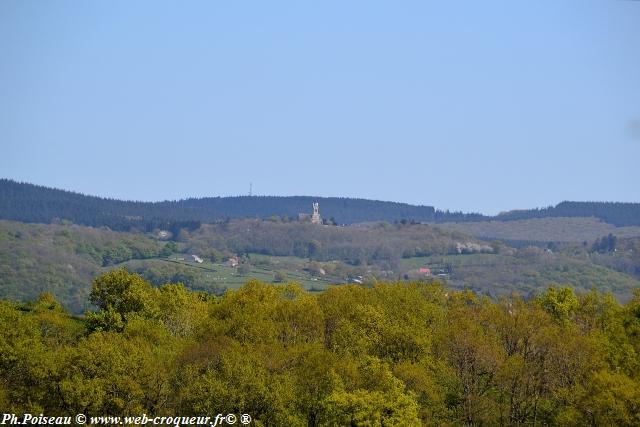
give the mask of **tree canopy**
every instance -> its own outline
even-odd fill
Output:
[[[638,425],[640,421],[640,292],[624,306],[608,295],[595,292],[577,295],[569,288],[553,288],[528,302],[515,295],[495,300],[466,291],[452,291],[437,282],[401,282],[365,287],[350,285],[337,286],[315,296],[293,284],[272,285],[253,281],[218,298],[188,290],[178,283],[154,287],[139,276],[122,270],[115,270],[95,278],[90,298],[98,310],[83,317],[70,316],[49,293],[30,303],[0,302],[0,408],[17,413],[124,415],[143,413],[158,415],[196,415],[206,413],[249,413],[257,425],[329,426],[504,425]]]

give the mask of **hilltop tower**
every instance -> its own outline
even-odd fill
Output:
[[[311,222],[314,224],[322,224],[322,221],[319,212],[319,203],[315,202],[313,204],[313,213],[311,217]]]

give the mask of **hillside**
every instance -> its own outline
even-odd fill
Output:
[[[0,298],[16,300],[27,300],[36,298],[38,294],[44,291],[51,292],[68,308],[75,312],[81,312],[87,308],[86,301],[92,278],[110,266],[131,259],[142,259],[162,255],[165,244],[143,235],[116,232],[72,225],[38,225],[0,220]]]
[[[608,223],[618,226],[640,225],[640,203],[598,202],[586,202],[564,201],[555,206],[540,209],[518,210],[511,211],[499,214],[495,218],[496,220],[507,221],[536,218],[559,217],[593,217],[598,218]]]
[[[527,247],[504,254],[483,254],[436,256],[401,259],[401,270],[410,272],[422,267],[429,267],[436,271],[443,269],[447,272],[446,277],[450,286],[457,289],[469,289],[480,294],[496,297],[517,293],[530,298],[550,286],[569,286],[577,292],[582,294],[594,289],[603,292],[609,292],[620,301],[628,301],[632,296],[635,289],[640,288],[640,280],[629,272],[615,269],[615,265],[605,265],[589,257],[574,257],[559,253],[553,253],[533,247]]]
[[[593,217],[548,217],[544,218],[517,219],[500,221],[449,222],[438,224],[438,226],[449,230],[456,231],[486,240],[500,240],[520,245],[533,244],[541,244],[545,245],[549,242],[591,242],[610,233],[619,237],[633,237],[640,236],[640,226],[632,226],[618,227]]]
[[[639,253],[633,242],[620,245],[620,251],[613,245],[595,248],[604,236],[618,239],[640,237],[640,225],[617,226],[594,217],[600,215],[615,223],[635,223],[635,204],[563,203],[554,208],[504,213],[492,218],[479,215],[443,212],[430,207],[356,199],[297,197],[240,197],[192,199],[154,203],[112,200],[0,179],[0,217],[23,222],[0,220],[0,297],[25,301],[45,290],[53,293],[70,311],[83,312],[91,278],[115,266],[124,265],[157,285],[179,281],[192,289],[217,294],[236,288],[252,277],[267,281],[285,278],[298,281],[308,290],[321,290],[334,283],[359,282],[370,284],[383,280],[420,279],[430,272],[448,280],[452,288],[469,288],[492,296],[517,292],[531,296],[553,283],[566,284],[583,291],[593,288],[612,292],[620,301],[630,300],[633,288],[640,286]],[[333,224],[358,222],[347,226],[319,226],[296,221],[297,212],[309,211],[312,201],[319,201],[324,218]],[[206,262],[200,266],[168,260],[173,253],[199,255]],[[242,266],[228,267],[223,263],[231,257],[238,257]],[[554,251],[527,247],[531,244]]]
[[[212,247],[217,249],[240,253],[253,252],[277,256],[294,256],[322,261],[341,260],[354,265],[364,265],[383,260],[390,261],[404,257],[457,253],[457,244],[470,243],[481,245],[479,240],[471,238],[462,233],[449,231],[425,224],[396,224],[382,223],[342,227],[338,226],[319,226],[295,222],[248,220],[235,220],[227,222],[212,224],[204,224],[198,229],[187,234],[188,246],[191,250],[203,252]],[[484,250],[492,251],[486,244]]]
[[[455,251],[456,242],[469,240],[460,235],[417,224],[412,226],[390,225],[353,227],[319,226],[295,222],[288,223],[256,220],[236,220],[203,226],[190,232],[182,230],[178,243],[160,240],[151,234],[121,232],[69,224],[33,224],[0,220],[0,297],[22,301],[35,298],[42,291],[51,292],[66,307],[75,312],[83,312],[92,278],[114,266],[125,265],[157,284],[180,281],[192,289],[218,293],[229,287],[237,287],[252,277],[264,280],[273,279],[277,271],[289,279],[308,284],[307,288],[322,288],[329,282],[345,282],[351,276],[396,268],[402,254],[411,255],[445,254]],[[203,265],[166,261],[174,252],[198,254],[206,260]],[[229,269],[221,263],[235,254],[240,254],[244,272]],[[326,271],[327,277],[313,277],[313,272]],[[327,262],[321,266],[316,262]]]
[[[122,266],[139,273],[157,286],[170,282],[183,282],[188,288],[219,295],[227,289],[235,289],[253,278],[268,282],[287,280],[296,281],[309,291],[325,290],[328,285],[347,283],[355,278],[366,285],[388,280],[429,279],[420,269],[427,269],[457,289],[468,288],[487,295],[507,295],[515,291],[525,296],[534,295],[552,284],[570,285],[583,293],[593,288],[611,292],[621,301],[629,301],[634,288],[640,287],[638,249],[634,242],[620,241],[618,252],[595,252],[580,245],[562,247],[553,252],[531,247],[514,248],[494,242],[490,245],[461,233],[423,224],[392,224],[384,223],[343,227],[337,226],[317,226],[295,222],[248,220],[233,220],[214,224],[204,224],[192,231],[181,231],[178,242],[160,240],[153,234],[117,232],[69,224],[29,224],[0,220],[0,298],[24,301],[35,298],[42,291],[49,291],[66,307],[77,314],[87,310],[86,301],[92,278],[110,269]],[[195,254],[203,258],[202,264],[183,261],[185,254]],[[240,264],[231,268],[225,261],[232,257],[237,258]]]

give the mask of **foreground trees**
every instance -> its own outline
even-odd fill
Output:
[[[625,306],[598,292],[577,296],[569,289],[552,289],[528,302],[516,296],[495,301],[467,292],[453,292],[436,283],[398,283],[368,287],[338,286],[314,297],[294,285],[269,285],[253,282],[218,299],[171,284],[155,288],[136,275],[118,269],[95,279],[91,300],[99,310],[80,319],[68,315],[49,294],[28,305],[0,302],[0,408],[17,413],[131,415],[144,413],[158,415],[251,414],[256,425],[319,426],[366,425],[404,426],[430,425],[640,425],[640,294]]]

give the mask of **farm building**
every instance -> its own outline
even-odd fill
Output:
[[[198,256],[193,254],[188,254],[190,255],[185,255],[184,260],[190,262],[203,263],[203,259]]]
[[[169,231],[165,230],[160,230],[157,235],[159,239],[167,239],[171,237],[171,233]]]

